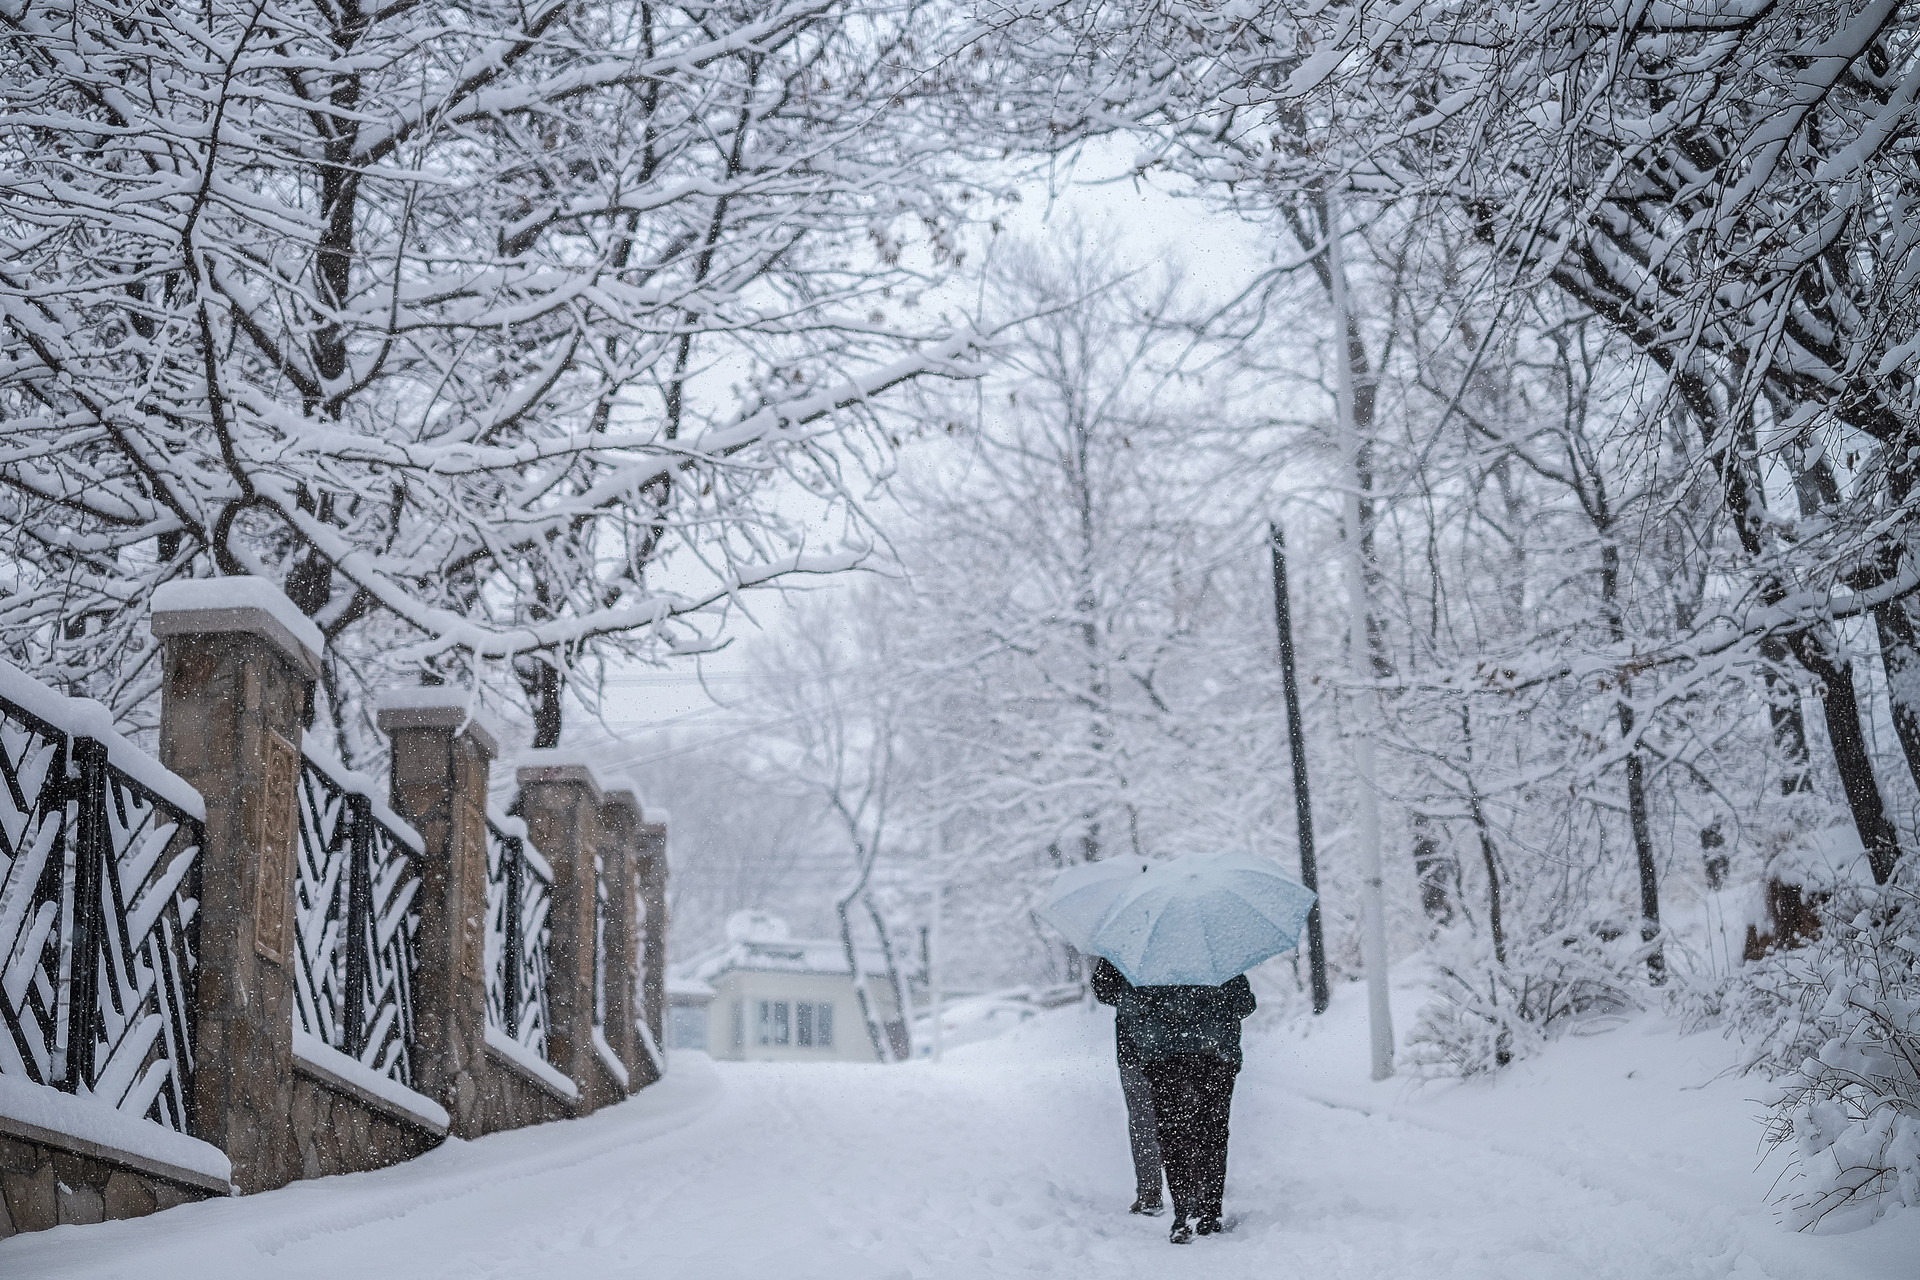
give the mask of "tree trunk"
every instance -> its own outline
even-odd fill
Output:
[[[1920,638],[1905,600],[1897,600],[1883,605],[1874,611],[1892,718],[1909,770],[1916,784],[1920,787]]]
[[[1469,777],[1470,813],[1478,836],[1489,886],[1489,925],[1496,961],[1503,966],[1506,962],[1501,884],[1496,852],[1489,825],[1472,782]]]
[[[1794,638],[1793,650],[1804,666],[1822,682],[1821,696],[1838,771],[1876,882],[1885,883],[1901,853],[1897,834],[1886,816],[1884,803],[1861,725],[1859,702],[1850,664],[1831,660],[1832,647],[1806,632]],[[1920,783],[1920,771],[1914,771],[1920,737],[1915,719],[1916,683],[1920,683],[1920,671],[1914,667],[1914,629],[1902,602],[1895,601],[1875,611],[1895,726],[1911,771]],[[1841,492],[1829,466],[1822,460],[1795,472],[1796,494],[1802,516],[1813,517],[1840,507]],[[1890,500],[1902,504],[1911,487],[1911,475],[1897,456],[1887,474]],[[1898,570],[1898,553],[1881,556],[1881,567],[1888,575]]]
[[[1653,947],[1646,958],[1650,979],[1657,986],[1665,981],[1664,950],[1657,944],[1660,928],[1659,919],[1658,872],[1652,845],[1644,782],[1644,761],[1637,750],[1628,755],[1626,767],[1630,820],[1634,840],[1641,895],[1643,941]],[[1632,731],[1632,712],[1624,702],[1619,706],[1623,735]]]
[[[890,986],[894,994],[897,1016],[896,1020],[883,1023],[883,1030],[892,1056],[897,1060],[909,1060],[912,1054],[910,1014],[911,1006],[906,986],[901,976],[896,955],[883,920],[870,894],[863,894],[862,899],[879,940]]]
[[[1832,646],[1807,631],[1792,638],[1792,650],[1803,666],[1821,682],[1820,694],[1838,773],[1876,882],[1884,884],[1900,851],[1897,836],[1885,812],[1884,802],[1861,726],[1859,702],[1850,664],[1831,659]],[[1822,461],[1795,473],[1796,494],[1802,516],[1815,516],[1839,506],[1840,492],[1829,467]],[[1884,653],[1889,631],[1897,642],[1912,639],[1912,628],[1901,609],[1897,618],[1890,609],[1876,610],[1876,623],[1880,629]],[[1894,700],[1896,726],[1905,748],[1910,726],[1901,726],[1901,702]],[[1894,685],[1896,664],[1905,678],[1912,679],[1905,661],[1888,665],[1889,686]],[[1889,478],[1904,493],[1903,472],[1897,468]],[[1908,748],[1910,768],[1914,753]]]
[[[1317,895],[1306,924],[1313,1012],[1320,1015],[1329,1007],[1330,1000],[1317,869],[1317,861],[1303,723],[1300,707],[1283,534],[1276,520],[1269,523],[1276,623],[1295,802],[1299,858],[1302,884]]]
[[[1653,850],[1646,795],[1644,758],[1631,736],[1636,722],[1630,699],[1630,682],[1622,675],[1616,707],[1617,720],[1623,741],[1629,744],[1625,767],[1631,831],[1634,846],[1641,901],[1643,942],[1655,944],[1658,937],[1660,909],[1657,864]],[[1609,539],[1601,550],[1601,582],[1603,607],[1607,613],[1613,641],[1617,644],[1624,642],[1626,630],[1619,603],[1619,555],[1617,545],[1611,539],[1611,515],[1604,515],[1596,522],[1601,535]],[[1665,981],[1664,953],[1661,948],[1654,944],[1647,958],[1650,980],[1657,985]]]
[[[1885,884],[1902,852],[1886,810],[1861,727],[1859,703],[1850,664],[1831,661],[1812,635],[1803,632],[1793,637],[1792,648],[1803,665],[1822,682],[1820,695],[1836,765],[1850,809],[1876,883]]]
[[[854,896],[845,896],[835,903],[843,947],[848,960],[857,1002],[877,1061],[884,1063],[893,1061],[889,1052],[890,1042],[875,1013],[864,970],[860,965],[852,931],[850,908]]]
[[[867,982],[867,976],[861,964],[853,934],[851,908],[854,902],[865,898],[872,871],[873,856],[856,840],[855,849],[857,874],[855,879],[837,899],[835,905],[842,943],[859,1008],[877,1061],[885,1063],[895,1060],[890,1052],[891,1040],[876,1015]]]
[[[562,725],[561,683],[559,669],[550,662],[536,656],[530,658],[516,673],[531,704],[534,723],[533,746],[538,749],[558,747],[560,741]]]
[[[1769,635],[1760,642],[1759,651],[1767,666],[1763,676],[1768,696],[1768,711],[1775,744],[1782,757],[1784,767],[1780,787],[1783,797],[1812,791],[1810,756],[1804,717],[1798,690],[1776,672],[1791,656],[1787,643],[1780,636]]]

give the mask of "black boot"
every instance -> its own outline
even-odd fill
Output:
[[[1129,1213],[1150,1216],[1157,1216],[1164,1211],[1164,1205],[1160,1198],[1156,1196],[1141,1195],[1135,1200],[1130,1208]]]
[[[1196,1226],[1196,1233],[1203,1236],[1222,1232],[1224,1228],[1219,1213],[1201,1213]]]
[[[1171,1225],[1169,1237],[1170,1243],[1177,1244],[1185,1244],[1190,1242],[1192,1238],[1192,1231],[1188,1224],[1185,1214],[1176,1209],[1176,1215]]]

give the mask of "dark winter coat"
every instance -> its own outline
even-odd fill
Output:
[[[1091,976],[1091,987],[1096,999],[1100,1003],[1117,1007],[1125,994],[1134,990],[1132,984],[1109,960],[1097,957]],[[1121,1066],[1138,1066],[1142,1060],[1137,1048],[1128,1034],[1123,1020],[1116,1016],[1116,1056]]]
[[[1117,1034],[1131,1043],[1141,1062],[1154,1063],[1175,1055],[1194,1054],[1211,1056],[1230,1063],[1236,1071],[1242,1063],[1240,1022],[1256,1009],[1256,1001],[1247,978],[1242,974],[1219,986],[1129,986],[1117,997]]]

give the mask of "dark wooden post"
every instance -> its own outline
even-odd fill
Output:
[[[464,692],[445,687],[393,690],[381,698],[376,721],[391,740],[390,803],[420,833],[427,852],[418,862],[420,923],[416,941],[414,1073],[416,1089],[441,1103],[452,1118],[452,1132],[467,1139],[485,1132],[479,1100],[485,1081],[486,985],[484,967],[487,902],[486,807],[491,762],[499,752],[492,726],[470,715]]]
[[[1279,653],[1291,756],[1302,884],[1318,894],[1316,856],[1302,718],[1300,708],[1290,611],[1290,596],[1286,574],[1283,534],[1277,522],[1270,522],[1271,554]],[[1310,980],[1314,1013],[1324,1013],[1330,1003],[1320,902],[1316,899],[1307,921]]]
[[[318,630],[268,581],[256,577],[168,583],[155,593],[150,626],[165,643],[160,746],[161,762],[202,794],[206,807],[205,841],[202,847],[194,1119],[197,1135],[228,1153],[234,1184],[245,1193],[286,1185],[297,1173],[289,1119],[292,1109],[295,934],[293,903],[297,817],[295,806],[302,736],[323,642]]]

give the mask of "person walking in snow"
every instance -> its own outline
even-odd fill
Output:
[[[1163,1211],[1162,1184],[1163,1179],[1162,1156],[1157,1138],[1151,1086],[1139,1055],[1123,1020],[1116,1016],[1115,1031],[1117,1065],[1126,1108],[1129,1139],[1136,1180],[1136,1197],[1129,1212],[1153,1216]],[[1100,1003],[1117,1007],[1124,994],[1132,990],[1132,985],[1109,960],[1097,957],[1091,976],[1092,991]]]
[[[1170,1242],[1187,1244],[1195,1232],[1206,1236],[1221,1231],[1231,1099],[1241,1060],[1241,1023],[1257,1006],[1248,978],[1243,973],[1218,986],[1128,986],[1117,995],[1117,1037],[1132,1044],[1150,1085],[1157,1140],[1173,1202]]]

